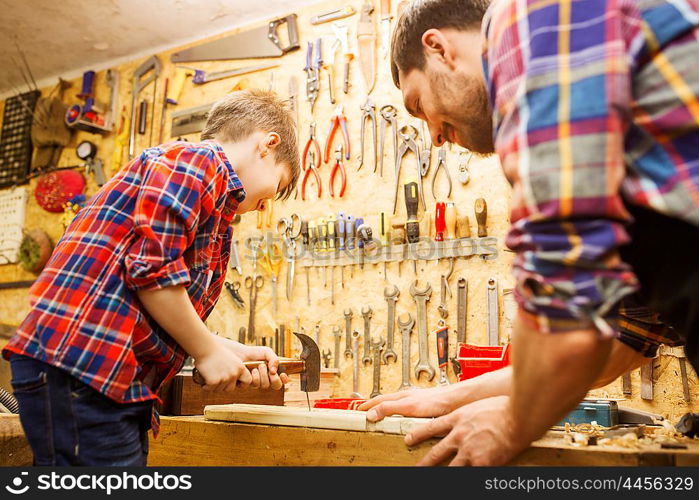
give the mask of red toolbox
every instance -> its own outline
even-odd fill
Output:
[[[510,363],[510,343],[503,346],[483,346],[464,343],[458,343],[457,360],[461,372],[458,375],[459,381],[470,379],[488,372],[494,371],[509,365]]]

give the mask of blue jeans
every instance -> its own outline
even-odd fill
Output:
[[[117,403],[64,371],[34,359],[16,354],[10,357],[14,394],[19,404],[20,420],[34,455],[34,465],[42,465],[145,466],[148,452],[148,434],[153,401],[123,404]]]

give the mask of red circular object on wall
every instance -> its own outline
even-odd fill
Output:
[[[34,194],[38,204],[44,209],[50,212],[56,213],[60,213],[64,211],[64,204],[76,196],[83,193],[86,185],[84,177],[78,172],[71,170],[64,170],[62,171],[52,172],[41,177],[39,180]]]

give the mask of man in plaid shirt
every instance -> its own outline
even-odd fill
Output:
[[[204,323],[218,299],[227,269],[234,214],[260,210],[274,197],[286,198],[293,190],[299,175],[298,149],[293,120],[282,102],[272,92],[246,91],[228,95],[212,107],[200,143],[173,142],[145,150],[103,186],[72,221],[30,292],[31,311],[2,353],[12,363],[12,383],[20,409],[20,417],[37,465],[146,465],[149,427],[157,437],[158,419],[153,407],[159,388],[181,369],[187,355],[191,355],[210,390],[228,391],[247,386],[279,389],[288,377],[277,373],[278,359],[270,348],[245,346],[211,333]],[[249,372],[242,363],[251,360],[268,361]]]
[[[511,229],[505,242],[516,254],[514,265],[518,311],[513,338],[513,367],[445,388],[383,396],[364,405],[373,421],[387,415],[441,416],[405,438],[411,446],[432,436],[447,436],[421,461],[424,465],[449,460],[455,465],[494,465],[506,463],[572,410],[590,388],[604,386],[655,355],[659,344],[684,345],[694,369],[699,368],[699,261],[696,256],[699,240],[699,7],[697,0],[583,0],[571,1],[483,0],[429,0],[412,3],[398,22],[392,41],[392,71],[395,84],[401,89],[407,111],[427,122],[435,145],[453,142],[482,154],[497,153],[512,190]]]

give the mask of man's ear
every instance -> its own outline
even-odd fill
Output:
[[[434,58],[437,62],[448,65],[451,68],[454,64],[455,52],[451,41],[442,30],[432,28],[425,31],[423,34],[421,39],[423,48],[427,59]]]

